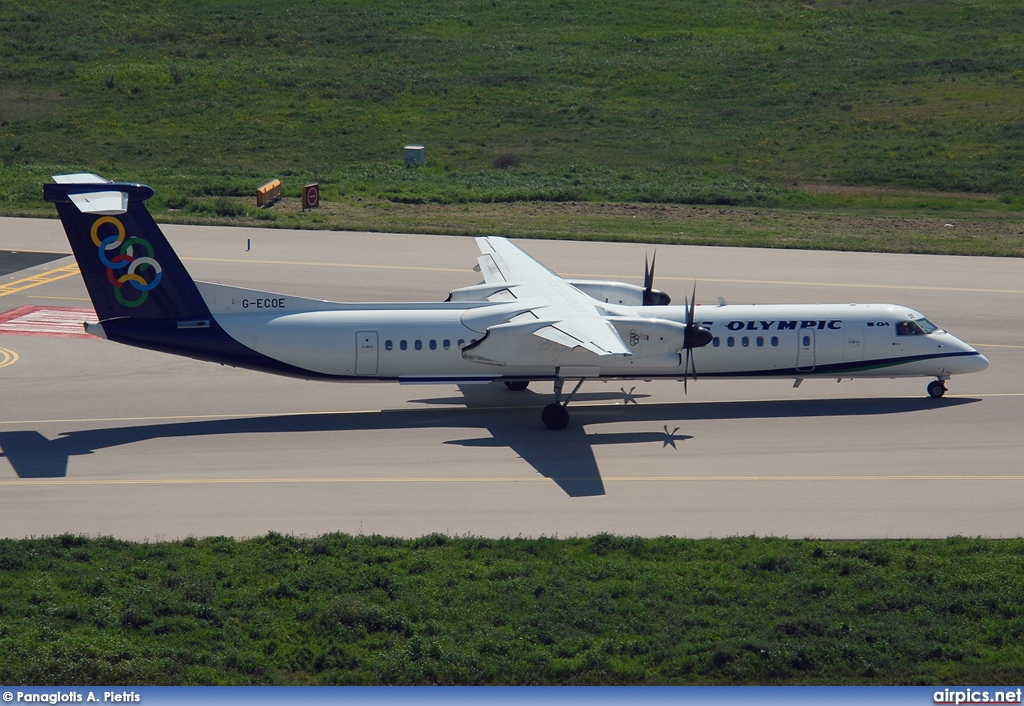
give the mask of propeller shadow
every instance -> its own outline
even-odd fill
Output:
[[[53,440],[36,431],[0,431],[0,455],[8,460],[20,479],[65,478],[69,459],[120,446],[154,439],[193,438],[234,434],[311,433],[426,428],[487,431],[487,435],[444,441],[450,445],[511,449],[541,475],[552,480],[570,497],[600,496],[606,493],[593,449],[603,445],[648,444],[660,449],[679,450],[678,444],[694,437],[679,433],[687,421],[762,418],[788,418],[901,414],[953,407],[981,401],[975,397],[934,400],[926,398],[861,398],[853,399],[676,403],[575,407],[571,427],[561,432],[551,432],[541,426],[537,407],[385,410],[379,412],[282,415],[108,427],[62,433]],[[624,421],[662,426],[661,430],[633,432],[598,432],[600,425]]]
[[[536,410],[533,409],[522,426],[499,424],[488,427],[489,435],[484,437],[446,441],[445,444],[480,448],[510,448],[541,475],[553,481],[570,497],[600,496],[606,493],[594,453],[594,447],[607,445],[636,444],[653,444],[678,450],[677,443],[694,437],[678,433],[679,427],[670,432],[665,424],[664,431],[644,432],[587,432],[582,425],[575,425],[557,433],[536,428]]]

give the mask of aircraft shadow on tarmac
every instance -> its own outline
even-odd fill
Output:
[[[52,440],[36,431],[0,431],[0,450],[20,478],[65,478],[70,457],[88,455],[104,449],[155,439],[186,438],[235,434],[304,433],[429,428],[476,429],[489,432],[485,437],[447,440],[443,443],[468,447],[510,448],[541,475],[550,479],[571,497],[604,496],[605,490],[594,452],[596,446],[618,444],[650,444],[660,451],[672,452],[692,436],[679,433],[688,421],[775,418],[837,417],[912,413],[969,404],[981,399],[875,398],[636,404],[573,407],[571,427],[556,433],[543,428],[539,418],[539,403],[550,398],[541,394],[529,404],[531,394],[513,393],[514,407],[495,406],[508,398],[492,394],[490,407],[482,407],[481,399],[465,400],[461,408],[384,410],[377,412],[282,415],[114,427],[67,432]],[[653,424],[655,431],[613,432],[587,431],[602,424],[626,421]],[[431,404],[452,404],[455,398],[439,400],[417,400]],[[576,400],[610,399],[601,395],[577,396]]]

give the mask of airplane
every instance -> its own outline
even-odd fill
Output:
[[[542,422],[552,431],[568,426],[570,401],[586,380],[673,379],[697,379],[698,349],[701,378],[793,378],[795,388],[806,378],[868,378],[935,377],[926,387],[930,397],[941,398],[952,375],[982,371],[990,365],[985,356],[909,308],[888,304],[732,305],[702,306],[697,320],[696,294],[674,307],[668,295],[653,288],[654,260],[645,269],[643,286],[613,281],[563,279],[503,237],[477,237],[482,283],[452,290],[445,302],[342,303],[194,281],[145,207],[154,190],[139,183],[115,183],[93,174],[66,174],[43,186],[45,199],[55,204],[100,321],[85,324],[86,332],[118,343],[239,367],[300,378],[336,381],[395,381],[406,384],[503,382],[510,390],[522,390],[535,381],[553,381],[554,400],[542,410]],[[576,385],[565,395],[566,381]]]

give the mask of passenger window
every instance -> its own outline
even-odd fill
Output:
[[[458,339],[457,345],[460,349],[464,346],[465,342],[465,340],[463,339]]]
[[[414,341],[414,347],[416,351],[422,350],[422,341],[418,339]]]
[[[764,340],[763,336],[758,336],[756,339],[756,343],[757,347],[764,347]]]
[[[806,335],[805,334],[802,338],[803,343],[801,344],[805,347],[810,347],[811,341],[811,340],[810,336]]]
[[[772,336],[771,339],[771,343],[772,347],[778,347],[779,345],[779,338],[776,336]]]
[[[393,349],[393,342],[390,340],[386,340],[385,343],[385,350],[389,351]]]
[[[741,343],[743,347],[749,347],[750,342],[749,337],[745,336],[743,336],[741,340]]]
[[[735,341],[734,337],[730,336],[727,339],[727,346],[730,347],[734,347],[735,345]]]
[[[451,346],[450,341],[449,339],[444,339],[442,344],[444,350],[449,350]]]
[[[400,343],[400,350],[404,351],[408,349],[407,341],[405,340],[401,340]]]
[[[437,344],[436,340],[432,339],[429,342],[429,346],[430,350],[436,350],[437,348]]]
[[[712,341],[712,344],[714,348],[720,347],[720,338],[718,337],[714,337]]]

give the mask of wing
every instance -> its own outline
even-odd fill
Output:
[[[490,285],[508,284],[503,288],[497,288],[488,299],[495,301],[527,300],[536,303],[530,310],[513,318],[512,323],[525,323],[533,316],[539,326],[532,331],[533,335],[572,348],[581,347],[599,356],[630,356],[631,352],[611,323],[605,319],[599,303],[563,279],[503,237],[482,237],[475,239],[483,255],[477,260],[486,283]]]

